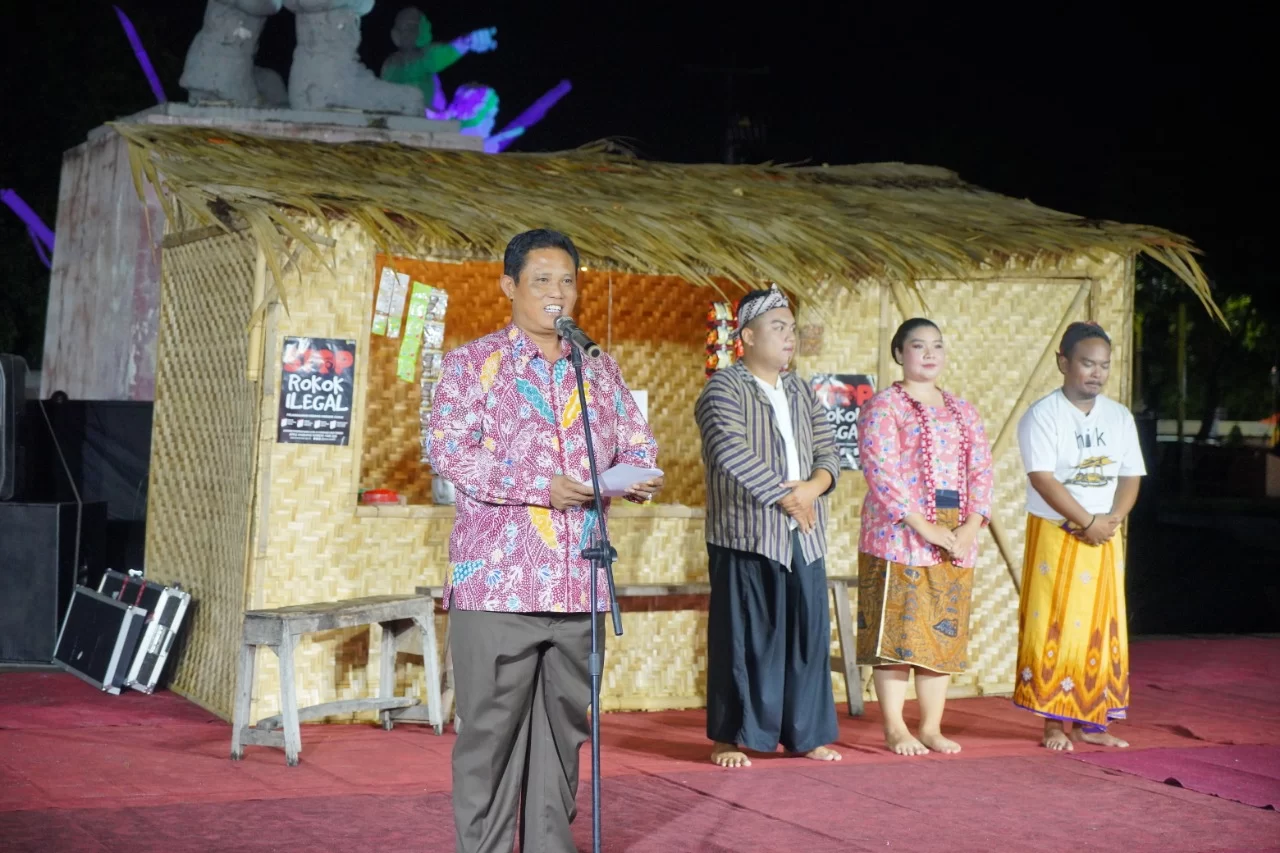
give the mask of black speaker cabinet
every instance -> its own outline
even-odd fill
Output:
[[[105,546],[107,506],[105,502],[83,503],[79,523],[79,546],[77,550],[77,504],[0,502],[0,662],[48,663],[53,660],[58,631],[76,583],[95,587],[104,571],[103,558]]]
[[[0,354],[0,500],[9,500],[19,496],[25,480],[25,467],[21,444],[23,437],[22,423],[25,406],[27,367],[25,360],[18,356],[9,354]]]

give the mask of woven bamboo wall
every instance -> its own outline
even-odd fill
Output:
[[[673,277],[641,276],[590,270],[581,273],[577,318],[617,360],[630,388],[649,391],[651,425],[659,444],[666,483],[661,502],[700,506],[704,502],[700,445],[691,413],[704,381],[702,365],[706,331],[705,314],[714,295]],[[362,488],[394,488],[414,504],[431,503],[431,481],[420,461],[418,414],[421,397],[419,383],[398,380],[395,367],[402,339],[374,335],[369,345],[368,417],[360,480]],[[445,352],[510,323],[510,304],[497,285],[502,272],[501,263],[442,263],[397,257],[389,260],[392,269],[449,292]],[[388,258],[378,255],[374,275],[379,278]]]
[[[245,600],[245,547],[252,496],[253,446],[256,388],[246,378],[247,339],[244,328],[251,309],[254,245],[246,235],[224,235],[163,250],[160,319],[157,349],[158,364],[148,505],[146,563],[148,575],[161,582],[178,582],[193,596],[193,605],[180,636],[171,688],[216,713],[230,715],[235,665]]]

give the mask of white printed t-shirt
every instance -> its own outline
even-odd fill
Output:
[[[1099,394],[1090,412],[1085,413],[1070,402],[1060,387],[1032,405],[1020,420],[1017,435],[1026,473],[1050,472],[1089,514],[1103,514],[1111,512],[1119,477],[1144,476],[1146,472],[1134,419],[1130,411],[1119,403]],[[1028,513],[1049,520],[1062,521],[1061,515],[1051,507],[1028,480],[1027,489]]]

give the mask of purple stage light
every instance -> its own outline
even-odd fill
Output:
[[[54,250],[55,234],[13,189],[0,189],[0,198],[23,222],[31,232],[34,239],[41,243],[50,252]]]
[[[131,20],[118,6],[113,6],[118,18],[133,49],[136,57],[149,83],[158,103],[166,103],[167,99],[157,74]]]
[[[46,267],[51,267],[50,257],[54,251],[55,234],[13,189],[0,189],[0,198],[19,218],[27,228],[39,257]]]
[[[571,91],[571,83],[566,78],[542,96],[499,132],[490,137],[495,142],[492,153],[502,152],[526,129],[534,125],[543,118],[553,105]]]

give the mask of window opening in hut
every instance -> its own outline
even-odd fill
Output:
[[[371,323],[359,488],[360,502],[426,505],[451,502],[451,489],[434,476],[423,456],[423,426],[430,413],[431,398],[443,354],[474,339],[499,330],[510,324],[510,305],[498,286],[503,267],[497,262],[445,262],[379,254],[368,306]],[[716,293],[671,276],[643,276],[591,269],[580,270],[579,301],[575,320],[607,345],[658,440],[666,484],[658,502],[700,506],[704,503],[703,478],[693,406],[706,378],[707,310]]]

